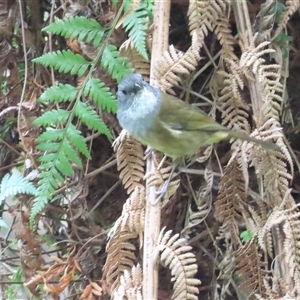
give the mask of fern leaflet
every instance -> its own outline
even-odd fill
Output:
[[[104,50],[103,53],[101,61],[101,65],[102,67],[107,69],[110,75],[119,82],[124,76],[129,74],[133,72],[133,69],[129,66],[131,65],[127,62],[127,58],[123,57],[119,57],[119,53],[117,50],[116,46],[112,45],[107,45]]]
[[[32,60],[33,62],[41,64],[55,69],[62,73],[66,73],[70,72],[71,75],[75,75],[82,76],[87,70],[90,64],[90,63],[83,58],[83,56],[76,54],[69,50],[65,50],[61,51],[47,53],[39,57]]]
[[[58,103],[71,101],[74,100],[77,94],[78,90],[77,88],[71,85],[67,84],[57,84],[59,85],[50,87],[44,91],[42,95],[40,96],[38,101],[41,102],[45,103],[50,102],[58,102]]]
[[[110,113],[115,113],[117,109],[117,103],[115,98],[109,90],[109,88],[105,86],[105,84],[98,79],[94,78],[90,78],[87,82],[84,88],[83,93],[86,97],[90,96],[96,104],[97,104],[102,108],[106,110]]]
[[[140,8],[139,6],[138,10],[134,11],[124,20],[123,24],[125,29],[128,33],[130,38],[132,38],[134,44],[138,52],[148,61],[148,57],[146,49],[146,34],[148,19],[148,9],[152,10],[152,5],[147,3],[141,3]]]
[[[53,124],[58,124],[62,122],[64,123],[67,122],[68,119],[70,115],[70,112],[66,110],[61,109],[55,110],[57,109],[53,109],[53,110],[46,112],[41,116],[35,120],[33,122],[34,125],[38,125],[47,126]]]
[[[6,174],[3,178],[0,187],[0,203],[7,197],[16,195],[20,193],[36,195],[36,189],[33,184],[26,179],[26,178],[22,177],[20,173],[16,171],[13,171],[12,175]]]
[[[101,120],[99,116],[91,107],[86,105],[85,103],[78,101],[75,106],[74,109],[75,115],[77,116],[89,127],[103,133],[108,137],[112,138],[112,136],[109,130],[102,120]]]
[[[88,43],[93,42],[93,46],[96,47],[98,46],[105,32],[105,28],[104,28],[94,19],[88,19],[82,16],[75,16],[77,17],[72,17],[64,19],[58,19],[53,23],[44,28],[43,31],[51,32],[51,33],[63,36],[66,38],[75,39],[76,37],[79,43],[84,40]]]

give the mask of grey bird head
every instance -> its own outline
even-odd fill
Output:
[[[151,127],[153,119],[159,112],[161,100],[160,99],[160,91],[144,81],[142,75],[136,73],[124,77],[119,84],[117,93],[118,103],[117,117],[121,126],[125,129],[134,137],[139,140],[144,140],[145,135],[147,135],[147,130]]]
[[[117,95],[118,99],[118,103],[119,107],[123,105],[127,106],[128,104],[132,102],[137,93],[141,90],[146,82],[145,83],[141,74],[135,73],[136,74],[131,74],[123,78],[119,84],[118,89]]]

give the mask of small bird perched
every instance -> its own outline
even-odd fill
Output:
[[[143,144],[151,146],[154,149],[163,152],[174,160],[187,156],[191,156],[197,153],[200,147],[214,144],[226,139],[233,138],[244,140],[258,144],[267,149],[276,151],[280,151],[278,146],[273,143],[256,139],[249,136],[241,132],[231,130],[219,124],[214,120],[199,109],[192,106],[175,97],[165,93],[145,82],[140,74],[135,73],[124,77],[119,84],[117,96],[118,100],[118,106],[117,117],[121,126],[125,129],[136,139]]]

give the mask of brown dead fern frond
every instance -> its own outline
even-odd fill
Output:
[[[132,233],[139,235],[140,239],[140,245],[144,244],[143,243],[144,219],[145,220],[145,187],[136,187],[133,192],[127,200],[123,206],[122,214],[116,222],[111,232],[115,231],[119,226],[121,230],[127,230]]]
[[[188,224],[182,229],[181,233],[182,237],[183,235],[186,239],[192,228],[200,224],[205,221],[206,217],[207,217],[211,210],[211,205],[210,207],[209,203],[203,203],[203,205],[197,207],[197,211],[193,212],[190,206],[189,209],[189,213]]]
[[[243,99],[240,90],[243,86],[243,79],[239,76],[238,72],[233,71],[233,73],[231,74],[224,71],[220,71],[217,76],[221,76],[223,79],[223,87],[217,100],[219,106],[222,113],[222,124],[230,129],[239,130],[249,134],[250,128],[248,120],[249,114],[248,115],[249,108]]]
[[[243,173],[236,158],[226,167],[223,177],[221,177],[219,194],[217,200],[215,204],[215,215],[218,220],[222,222],[224,227],[230,232],[232,240],[239,244],[239,235],[238,222],[242,220],[247,213],[244,207],[246,198],[245,183]]]
[[[123,270],[129,270],[133,265],[136,258],[134,252],[136,248],[135,247],[130,240],[139,238],[140,245],[144,244],[143,243],[144,220],[145,216],[145,188],[143,187],[136,186],[134,190],[129,197],[123,207],[123,210],[121,215],[111,230],[109,236],[110,240],[108,242],[106,250],[107,254],[107,259],[104,268],[104,277],[109,281],[113,281],[111,291],[114,291],[118,287]]]
[[[268,274],[266,270],[268,265],[262,261],[262,255],[256,246],[255,239],[251,239],[251,240],[234,252],[236,263],[236,270],[242,282],[239,286],[242,290],[252,293],[258,293],[263,296],[267,295],[266,294],[266,290],[264,284],[264,279]]]
[[[222,53],[223,57],[225,57],[235,61],[237,60],[237,57],[234,52],[234,45],[238,43],[237,42],[233,36],[232,33],[230,26],[228,17],[224,15],[224,16],[218,18],[216,24],[214,31],[216,35],[218,40],[222,47]]]
[[[142,74],[145,78],[145,79],[149,79],[150,71],[150,62],[146,60],[143,56],[138,53],[131,38],[129,38],[122,44],[119,50],[121,56],[127,57],[128,61],[130,61],[132,65],[135,70],[135,72]]]
[[[199,205],[205,201],[211,199],[210,197],[213,187],[215,176],[214,178],[214,173],[212,170],[210,165],[208,165],[205,169],[204,175],[205,183],[200,188],[198,197],[195,200],[196,204]]]
[[[275,51],[276,50],[272,49],[266,47],[270,45],[270,41],[264,41],[255,47],[253,46],[241,44],[241,46],[243,50],[243,52],[240,59],[240,67],[247,67],[255,69],[256,68],[252,66],[262,65],[265,61],[262,57],[267,54],[274,53]]]
[[[260,295],[256,293],[256,299],[274,299],[286,300],[295,299],[292,295],[288,290],[288,286],[286,282],[274,272],[272,276],[268,276],[264,279],[264,283],[266,290],[266,297],[264,298]]]
[[[262,179],[265,189],[265,201],[273,207],[277,205],[280,205],[285,196],[288,189],[289,183],[292,179],[292,176],[288,173],[286,164],[281,153],[271,153],[261,148],[254,153],[250,154],[250,158],[251,162],[250,166],[255,166],[256,172],[258,177]]]
[[[278,209],[278,207],[274,209],[270,216],[267,212],[268,207],[264,199],[259,196],[255,196],[260,198],[255,200],[259,206],[259,209],[255,209],[252,206],[248,205],[249,216],[244,217],[246,228],[252,232],[253,238],[257,238],[258,244],[262,250],[272,258],[274,257],[274,246],[273,242],[272,229],[277,226],[283,221],[284,217],[281,210]]]
[[[249,46],[247,50],[243,53],[240,62],[241,67],[249,68],[255,77],[257,86],[259,91],[258,97],[252,99],[256,124],[259,128],[257,129],[260,136],[264,139],[275,139],[277,144],[281,149],[283,153],[268,152],[261,149],[250,152],[249,159],[252,160],[252,166],[255,166],[259,177],[263,180],[266,198],[273,207],[280,204],[288,189],[289,183],[292,178],[287,169],[287,160],[293,173],[293,165],[291,157],[287,148],[284,143],[280,130],[281,126],[280,121],[280,117],[283,101],[283,87],[281,83],[280,67],[277,65],[265,65],[265,59],[262,58],[263,55],[274,52],[274,50],[265,48],[269,45],[269,42],[264,42],[254,48]],[[294,202],[291,200],[290,205]]]
[[[195,31],[201,40],[203,41],[204,37],[208,34],[208,31],[212,31],[216,25],[219,18],[223,16],[225,17],[225,13],[230,5],[230,1],[216,0],[209,0],[205,1],[199,0],[197,1],[190,1],[188,13],[189,21],[189,29],[192,34]]]
[[[281,14],[280,19],[280,21],[276,30],[272,38],[273,39],[275,39],[281,32],[286,26],[289,20],[291,15],[292,15],[296,12],[299,7],[300,3],[299,1],[291,0],[287,0],[285,3],[286,7],[285,11]]]
[[[218,234],[215,245],[220,258],[219,259],[216,268],[218,271],[218,275],[217,279],[221,284],[221,295],[226,293],[229,285],[233,278],[235,265],[233,253],[233,249],[230,234],[225,226],[220,226],[218,229]],[[222,242],[221,247],[216,245]]]
[[[136,248],[130,240],[137,238],[137,234],[135,234],[125,230],[121,230],[119,226],[109,241],[106,248],[107,257],[106,262],[103,268],[103,278],[112,284],[110,289],[111,295],[117,289],[120,283],[120,279],[123,274],[124,270],[130,270],[133,266],[136,260],[136,256],[134,252]]]
[[[271,42],[266,41],[254,48],[249,46],[242,55],[240,61],[240,68],[248,68],[252,73],[256,80],[256,82],[259,86],[261,98],[259,99],[251,99],[259,104],[253,103],[255,108],[259,110],[254,112],[256,117],[258,126],[260,126],[270,119],[274,119],[274,123],[271,128],[279,128],[280,126],[279,118],[281,111],[283,100],[282,96],[283,92],[283,87],[281,83],[280,66],[275,64],[271,65],[265,65],[266,61],[261,57],[270,53],[274,53],[275,50],[266,48]]]
[[[284,246],[285,258],[289,268],[289,274],[294,281],[294,285],[293,294],[300,298],[300,255],[299,257],[300,249],[300,214],[298,206],[295,205],[294,207],[285,211],[287,217],[284,222],[283,226],[283,230],[286,237],[285,236]]]
[[[270,140],[274,139],[281,150],[281,153],[262,152],[263,149],[259,149],[263,155],[274,155],[278,157],[282,161],[281,165],[285,164],[285,168],[283,166],[280,171],[286,173],[286,177],[291,179],[292,175],[288,174],[286,163],[285,161],[287,161],[290,170],[293,175],[294,171],[293,161],[288,149],[284,142],[282,137],[281,128],[273,125],[279,123],[272,118],[268,119],[261,127],[255,129],[251,135],[256,138],[264,140]],[[255,165],[254,161],[261,161],[261,158],[256,158],[255,152],[251,152],[248,158],[253,161],[252,165]],[[264,169],[259,168],[258,171],[262,176],[264,172]],[[266,171],[270,171],[267,168]],[[276,169],[273,170],[276,171]]]
[[[125,296],[125,298],[131,300],[142,300],[142,282],[143,278],[141,266],[138,264],[137,266],[133,266],[130,272],[126,269],[120,279],[120,284],[118,288],[114,293],[113,298],[115,300],[123,300]]]
[[[215,0],[211,1],[209,0],[207,1],[190,1],[188,13],[189,21],[189,29],[192,34],[197,33],[197,37],[199,46],[200,46],[204,43],[204,39],[208,34],[209,31],[214,32],[222,47],[221,51],[223,56],[234,60],[238,59],[234,53],[234,45],[236,42],[231,32],[229,20],[228,15],[230,8],[230,1],[225,1]]]
[[[216,31],[217,36],[223,46],[224,52],[228,54],[229,57],[235,57],[233,53],[233,45],[235,42],[230,32],[229,22],[227,20],[227,15],[230,5],[230,1],[226,0],[213,0],[205,1],[200,0],[196,1],[190,1],[188,14],[189,20],[189,28],[192,41],[191,46],[186,53],[181,52],[175,49],[173,45],[169,46],[169,51],[166,51],[163,58],[156,67],[154,71],[155,77],[159,80],[161,90],[169,90],[180,82],[180,75],[190,74],[197,66],[200,59],[199,52],[201,45],[203,45],[205,36],[208,34],[208,31]]]
[[[144,174],[144,155],[143,150],[141,144],[131,137],[127,131],[123,130],[118,138],[114,142],[113,146],[116,153],[118,169],[119,172],[121,170],[120,175],[119,175],[122,180],[125,190],[126,188],[129,195],[137,186],[142,187],[143,178]]]
[[[274,243],[273,239],[272,230],[270,229],[274,228],[275,230],[278,229],[278,225],[275,225],[275,224],[270,228],[269,229],[269,224],[268,222],[264,224],[263,222],[265,222],[265,219],[262,219],[262,222],[261,227],[257,227],[258,229],[257,236],[259,245],[265,253],[269,255],[269,257],[274,258]],[[253,218],[253,213],[252,216]],[[279,221],[278,224],[280,223]]]
[[[169,51],[164,51],[163,57],[155,68],[154,71],[154,76],[158,79],[160,86],[161,90],[170,90],[174,86],[178,85],[181,79],[177,74],[190,74],[190,72],[195,70],[197,66],[200,59],[198,48],[191,46],[189,50],[185,53],[175,49],[174,45],[169,45]]]
[[[187,237],[193,227],[202,223],[206,218],[210,212],[212,207],[212,199],[211,195],[213,187],[214,179],[214,174],[210,167],[206,167],[204,175],[205,180],[205,184],[201,186],[198,194],[194,199],[197,206],[197,211],[193,212],[190,206],[189,209],[189,214],[187,222],[186,220],[187,225],[183,228],[181,232],[182,236]]]
[[[273,247],[274,247],[272,235],[272,229],[276,227],[278,227],[279,224],[283,222],[286,217],[283,211],[280,207],[276,207],[267,219],[264,224],[260,224],[262,225],[258,230],[257,235],[258,239],[258,243],[261,248],[264,252],[269,254],[270,257],[273,257]]]
[[[129,199],[126,202],[123,207],[122,215],[120,216],[124,219],[122,222],[122,228],[125,228],[125,223],[127,227],[128,226],[130,232],[139,233],[144,227],[144,221],[145,199],[145,188],[143,187],[136,187],[132,194],[131,194]]]
[[[177,299],[196,300],[199,298],[196,296],[199,292],[197,286],[201,284],[200,280],[192,278],[197,272],[198,267],[197,267],[195,255],[191,251],[192,247],[186,245],[187,241],[183,238],[179,238],[179,234],[175,234],[174,236],[171,236],[172,232],[171,230],[166,232],[163,229],[160,234],[159,241],[156,251],[161,252],[160,256],[162,263],[170,269],[172,276],[172,281],[174,282],[172,298],[170,299]]]

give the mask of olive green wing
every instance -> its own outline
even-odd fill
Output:
[[[213,132],[218,131],[228,131],[227,128],[219,124],[199,109],[190,105],[175,97],[161,92],[161,96],[163,99],[161,106],[159,117],[165,124],[167,126],[174,130],[189,131],[209,131]]]
[[[159,117],[164,126],[175,132],[178,131],[188,133],[194,131],[196,136],[200,139],[202,139],[203,144],[209,144],[217,142],[226,138],[230,137],[254,143],[259,144],[265,148],[276,151],[280,151],[279,147],[274,143],[253,138],[242,132],[231,130],[219,124],[199,109],[188,104],[171,95],[165,93],[161,93],[161,97],[164,99],[161,106]]]

